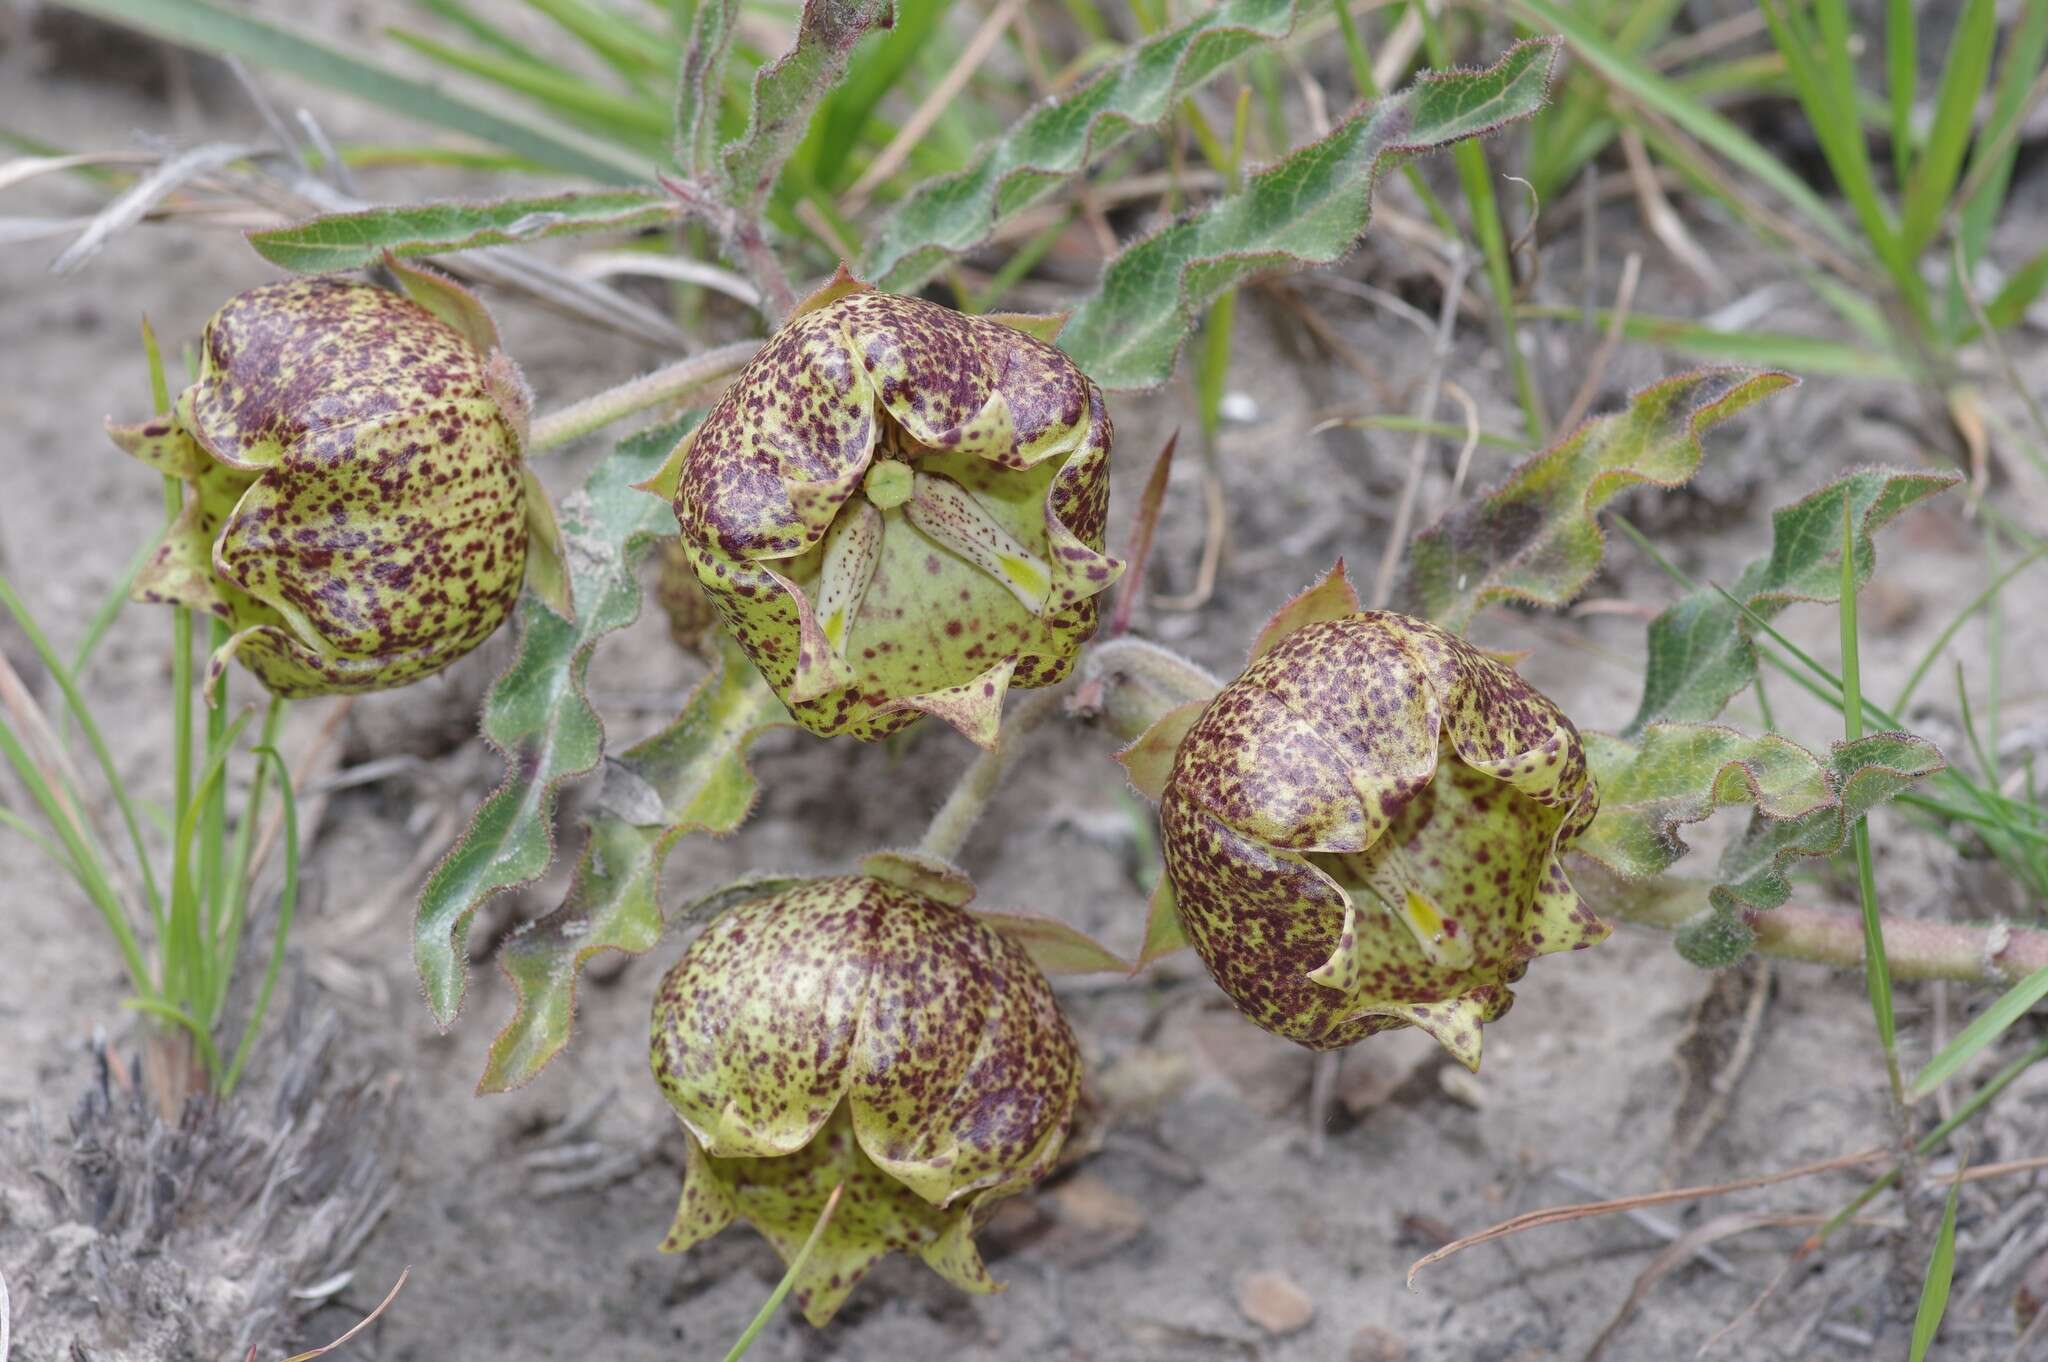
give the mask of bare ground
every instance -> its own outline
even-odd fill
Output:
[[[1239,1021],[1187,956],[1134,981],[1061,986],[1093,1074],[1094,1149],[1052,1185],[1006,1209],[983,1238],[1005,1295],[968,1299],[904,1261],[881,1268],[826,1331],[779,1318],[754,1350],[763,1359],[1538,1359],[1583,1357],[1663,1242],[1622,1217],[1587,1221],[1472,1250],[1403,1286],[1407,1265],[1442,1240],[1527,1209],[1605,1194],[1737,1178],[1869,1146],[1886,1138],[1881,1068],[1860,980],[1781,964],[1750,1064],[1688,1159],[1684,1080],[1709,1081],[1735,1041],[1726,998],[1697,1039],[1694,1013],[1714,985],[1654,934],[1625,929],[1596,953],[1536,963],[1474,1080],[1409,1034],[1371,1042],[1345,1058],[1334,1125],[1314,1155],[1304,1117],[1310,1058]],[[766,1243],[738,1228],[679,1261],[655,1253],[679,1188],[680,1137],[645,1072],[645,1019],[654,981],[680,943],[591,981],[572,1048],[531,1087],[506,1097],[471,1096],[509,991],[481,958],[463,1021],[437,1035],[410,975],[409,910],[419,859],[497,776],[468,716],[495,662],[480,655],[443,680],[364,704],[350,720],[350,760],[414,753],[421,767],[334,797],[314,848],[293,965],[299,991],[339,1014],[349,1056],[402,1085],[398,1199],[351,1264],[352,1279],[262,1354],[328,1339],[356,1321],[409,1265],[407,1289],[349,1355],[383,1359],[721,1356],[780,1274]],[[55,243],[11,248],[0,262],[5,314],[0,564],[67,640],[157,523],[159,489],[98,435],[100,418],[144,409],[137,312],[173,343],[190,339],[221,299],[272,274],[230,234],[181,228],[129,232],[75,280],[45,274]],[[1241,316],[1232,386],[1257,408],[1222,438],[1232,546],[1213,600],[1197,614],[1148,611],[1140,626],[1227,672],[1264,613],[1343,553],[1371,576],[1409,438],[1309,430],[1330,407],[1384,402],[1257,295]],[[1818,379],[1715,437],[1699,490],[1637,507],[1689,572],[1725,579],[1768,544],[1765,512],[1856,462],[1942,462],[1907,394]],[[1145,815],[1113,778],[1103,734],[1048,733],[963,854],[988,903],[1051,911],[1125,949],[1138,938]],[[117,961],[76,893],[17,838],[0,853],[12,932],[0,1001],[0,1125],[56,1128],[93,1081],[90,1038],[128,1034]],[[667,878],[677,896],[751,868],[833,870],[875,846],[912,842],[969,750],[946,732],[874,748],[773,737],[758,760],[766,797],[741,835],[679,848]],[[1720,1356],[1818,1359],[1902,1356],[1925,1245],[1889,1198],[1825,1255],[1791,1275]],[[1889,533],[1866,613],[1865,672],[1884,695],[1985,577],[1977,529],[1956,496]],[[232,91],[204,90],[193,127],[135,81],[87,80],[18,47],[0,55],[0,124],[75,146],[130,145],[138,129],[222,136],[240,118]],[[2012,1346],[2011,1290],[2047,1219],[2037,1182],[2017,1177],[1964,1191],[1958,1290],[1941,1356],[1998,1359]],[[1617,726],[1633,708],[1642,615],[1531,617],[1493,612],[1474,631],[1488,645],[1537,649],[1523,668],[1586,727]],[[1718,1242],[1729,1272],[1692,1262],[1666,1277],[1609,1345],[1610,1360],[1689,1356],[1777,1277],[1804,1228],[1764,1228]],[[110,638],[91,676],[123,774],[142,791],[162,789],[169,761],[157,712],[167,668],[161,622],[136,608]],[[2033,915],[1996,876],[1889,815],[1877,818],[1879,885],[1887,909],[1907,915]],[[634,345],[501,304],[506,333],[546,406],[658,360]],[[599,655],[593,683],[617,736],[650,730],[700,670],[646,621]],[[1408,324],[1308,279],[1294,285],[1406,404],[1424,349]],[[2014,592],[2005,631],[2006,732],[2039,745],[2048,714],[2048,630],[2036,589]],[[1716,304],[1616,207],[1602,218],[1604,294],[1626,249],[1644,251],[1643,311],[1700,314]],[[1181,389],[1117,404],[1120,525],[1165,434],[1192,418]],[[1659,1212],[1681,1230],[1733,1211],[1832,1212],[1862,1184],[1841,1173]],[[0,1201],[0,1267],[14,1284],[17,1349],[33,1362],[66,1356],[70,1338],[40,1326],[19,1205]],[[2036,1069],[1977,1128],[1975,1162],[2041,1154],[2048,1074]],[[1190,587],[1202,530],[1197,460],[1183,458],[1169,500],[1154,588],[1166,595]],[[1901,990],[1905,1054],[1917,1064],[1978,996],[1958,986]],[[1496,430],[1512,426],[1509,390],[1479,326],[1464,324],[1452,370]],[[1240,1299],[1256,1272],[1281,1274],[1313,1303],[1312,1322],[1282,1337],[1251,1321]],[[1668,581],[1623,545],[1592,596],[1655,609],[1672,598]],[[1742,293],[1779,279],[1778,268],[1708,220],[1693,225]],[[1560,326],[1538,336],[1554,412],[1578,384],[1588,340]],[[1544,290],[1579,297],[1580,228],[1564,226],[1544,252]],[[1607,376],[1600,406],[1684,361],[1626,346]],[[1839,721],[1780,686],[1772,698],[1788,735],[1824,747]],[[485,911],[477,943],[551,906],[560,874]],[[1412,287],[1403,247],[1381,243],[1342,267],[1348,277]],[[2004,507],[2042,529],[2042,489],[2024,469],[1997,468]],[[22,213],[91,213],[99,190],[44,180]],[[1930,685],[1918,724],[1944,745],[1957,733],[1952,686]],[[1801,643],[1832,657],[1833,617],[1813,611],[1786,617]],[[1975,623],[1955,643],[1980,688],[1986,637]],[[2014,341],[2033,380],[2045,372],[2041,332],[2022,328]],[[1827,325],[1793,296],[1770,319],[1785,330]],[[1800,886],[1809,901],[1849,904],[1843,886],[1822,873]],[[295,713],[287,746],[303,747],[324,716],[317,703]],[[587,451],[543,470],[558,494],[579,478]],[[362,112],[321,103],[340,136],[362,132]],[[1497,476],[1500,455],[1480,451],[1474,480]],[[1446,492],[1441,468],[1425,489],[1425,511]]]

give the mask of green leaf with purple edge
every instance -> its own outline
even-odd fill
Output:
[[[893,6],[886,0],[804,0],[792,48],[756,73],[746,131],[720,153],[728,204],[750,214],[759,210],[782,167],[804,135],[817,104],[836,87],[845,72],[856,44],[871,28],[893,25]]]
[[[1766,622],[1793,602],[1835,603],[1840,598],[1842,502],[1846,495],[1856,528],[1854,573],[1857,584],[1867,582],[1875,567],[1874,533],[1908,508],[1960,481],[1958,473],[1873,468],[1850,471],[1804,498],[1773,512],[1773,545],[1770,554],[1749,564],[1726,596],[1709,584],[1692,591],[1650,623],[1643,700],[1624,734],[1637,735],[1655,721],[1709,721],[1756,678],[1758,661],[1752,635],[1754,623],[1734,602]]]
[[[1781,372],[1717,367],[1673,376],[1634,393],[1624,409],[1591,419],[1511,472],[1503,483],[1482,496],[1461,502],[1414,539],[1398,607],[1461,633],[1481,607],[1496,600],[1513,599],[1553,608],[1570,603],[1599,570],[1606,542],[1596,514],[1620,492],[1639,483],[1672,490],[1694,477],[1705,452],[1699,437],[1723,421],[1797,380]]]
[[[1178,26],[1132,46],[1076,88],[1054,95],[976,151],[964,170],[918,185],[871,233],[861,263],[860,276],[891,292],[913,292],[953,258],[983,245],[998,225],[1092,165],[1139,130],[1157,127],[1210,79],[1250,51],[1283,40],[1293,32],[1301,6],[1298,0],[1221,0]]]
[[[1250,177],[1247,183],[1121,251],[1106,267],[1095,292],[1079,306],[1058,342],[1097,383],[1108,389],[1153,389],[1170,379],[1182,342],[1213,300],[1251,275],[1332,264],[1350,251],[1369,225],[1373,184],[1402,154],[1436,149],[1533,115],[1544,103],[1559,41],[1545,37],[1517,44],[1489,69],[1425,72],[1401,92],[1359,107],[1328,135]]]
[[[1625,877],[1642,878],[1664,872],[1688,851],[1678,831],[1724,807],[1748,804],[1753,808],[1747,829],[1725,851],[1714,873],[1708,910],[1680,928],[1676,942],[1681,954],[1700,967],[1721,968],[1743,959],[1755,940],[1747,915],[1781,906],[1791,894],[1785,871],[1795,858],[1827,857],[1843,848],[1857,820],[1916,780],[1937,773],[1947,765],[1938,750],[1921,738],[1891,731],[1833,745],[1825,761],[1776,734],[1755,737],[1715,724],[1656,723],[1635,742],[1592,732],[1585,735],[1589,761],[1601,792],[1601,812],[1575,849]]]
[[[596,642],[636,619],[642,602],[636,565],[654,539],[678,533],[674,517],[662,501],[632,486],[658,470],[671,448],[699,419],[693,416],[626,439],[591,471],[583,488],[563,502],[558,513],[577,615],[573,623],[551,612],[529,590],[520,602],[518,653],[487,695],[482,717],[482,735],[508,759],[506,780],[478,807],[469,826],[429,877],[420,896],[414,932],[415,960],[424,992],[439,1024],[448,1026],[459,1012],[467,981],[466,929],[474,913],[491,895],[537,880],[553,859],[553,817],[560,786],[595,770],[604,754],[604,727],[585,693],[584,676]]]
[[[567,1044],[573,1027],[576,981],[587,962],[603,950],[638,956],[657,945],[669,923],[660,905],[659,882],[663,863],[678,840],[692,833],[728,834],[742,823],[753,807],[759,785],[745,759],[753,740],[770,729],[793,725],[787,711],[747,658],[722,633],[720,667],[693,690],[675,721],[607,763],[602,794],[584,824],[587,838],[563,905],[507,943],[498,958],[518,997],[514,1015],[493,1041],[478,1091],[500,1092],[526,1084]],[[695,904],[687,915],[706,913],[707,904]]]
[[[630,231],[674,221],[680,210],[673,196],[632,190],[569,193],[478,202],[440,201],[322,215],[286,226],[247,233],[250,244],[270,262],[302,274],[354,270],[375,263],[387,251],[399,256],[441,254],[489,246],[526,243],[554,236],[605,231]]]

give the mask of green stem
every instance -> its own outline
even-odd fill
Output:
[[[842,1184],[835,1187],[829,1195],[812,1230],[790,1263],[784,1275],[760,1310],[727,1354],[723,1362],[738,1362],[749,1350],[793,1288],[801,1271],[823,1236],[836,1210],[845,1189]]]
[[[943,862],[956,858],[988,802],[1021,751],[1029,734],[1060,709],[1067,695],[1060,687],[1035,690],[1022,701],[1002,726],[995,747],[981,752],[956,784],[934,816],[917,850],[923,855]]]
[[[738,371],[761,348],[759,341],[743,341],[719,347],[662,368],[537,418],[531,427],[526,453],[532,455],[549,451],[638,412],[667,403],[679,401],[716,384]]]
[[[206,939],[210,950],[216,943],[229,896],[223,874],[226,845],[226,813],[227,781],[223,778],[214,782],[207,793],[200,832],[200,894],[206,908]],[[229,676],[222,675],[206,715],[206,759],[209,764],[226,761],[222,746],[227,729],[227,707],[229,695]],[[211,617],[208,630],[208,653],[210,658],[229,641],[230,631],[226,621]]]
[[[246,919],[256,868],[252,864],[256,829],[259,824],[271,762],[259,758],[252,776],[250,788],[236,828],[234,849],[227,878],[230,891],[228,911],[213,952],[213,973],[208,1020],[217,1020],[223,1010]],[[273,695],[267,707],[256,751],[275,751],[287,701]]]

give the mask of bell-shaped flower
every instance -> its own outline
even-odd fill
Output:
[[[891,1250],[917,1254],[946,1280],[973,1292],[997,1291],[974,1245],[973,1230],[994,1201],[1028,1187],[1053,1168],[1080,1088],[1080,1055],[1046,980],[1023,946],[965,907],[972,888],[942,866],[881,854],[847,877],[765,882],[712,920],[661,982],[653,1011],[651,1067],[689,1136],[685,1186],[665,1251],[685,1250],[739,1218],[748,1221],[791,1262],[837,1186],[843,1197],[793,1288],[807,1319],[822,1326],[877,1259]]]
[[[821,735],[885,736],[930,712],[985,746],[992,745],[1007,688],[1060,681],[1096,622],[1096,597],[1122,570],[1103,550],[1111,428],[1101,392],[1060,352],[1023,327],[1045,330],[1045,319],[967,316],[927,301],[873,291],[843,274],[807,302],[746,368],[648,487],[672,499],[687,556],[733,634],[803,726]]]
[[[1126,755],[1135,780],[1154,770],[1166,871],[1151,938],[1178,933],[1194,946],[1219,985],[1255,1024],[1315,1049],[1338,1048],[1390,1027],[1419,1026],[1476,1069],[1483,1023],[1501,1017],[1532,957],[1595,945],[1609,932],[1574,892],[1559,858],[1598,810],[1579,733],[1558,708],[1502,662],[1421,619],[1380,611],[1361,612],[1337,572],[1270,624],[1243,673],[1211,699],[1169,714]]]
[[[291,697],[395,688],[439,670],[480,644],[503,623],[528,572],[558,610],[568,609],[551,510],[523,461],[530,397],[479,301],[449,280],[390,261],[405,294],[340,276],[299,278],[255,288],[228,301],[204,328],[199,379],[150,422],[108,428],[118,447],[188,485],[180,514],[136,580],[136,599],[175,604],[225,620],[233,631],[208,668],[209,693],[231,658],[241,660],[275,695]]]

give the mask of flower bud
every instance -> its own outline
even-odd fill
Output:
[[[480,303],[452,282],[393,262],[406,294],[336,276],[299,278],[255,288],[228,301],[204,329],[200,376],[165,413],[141,425],[108,427],[117,446],[188,485],[182,511],[137,579],[136,599],[180,605],[225,620],[234,632],[209,665],[208,692],[234,657],[281,697],[388,689],[436,672],[478,645],[502,623],[518,594],[533,548],[541,586],[560,588],[552,513],[522,460],[529,396]]]
[[[1123,566],[1103,553],[1111,428],[1101,393],[1061,352],[1021,328],[1043,319],[973,317],[922,300],[869,290],[843,275],[804,306],[752,361],[651,487],[671,495],[686,552],[732,633],[802,724],[818,734],[884,737],[929,712],[991,746],[1008,686],[1041,686],[1061,679],[1096,622],[1096,598]]]
[[[712,920],[660,984],[652,1016],[652,1070],[689,1135],[684,1190],[664,1251],[683,1251],[740,1218],[754,1225],[789,1262],[811,1232],[834,1187],[845,1187],[840,1205],[794,1286],[797,1301],[812,1324],[824,1325],[873,1263],[891,1249],[915,1253],[946,1279],[971,1292],[997,1291],[972,1240],[976,1223],[994,1201],[1035,1183],[1054,1166],[1078,1095],[1078,1050],[1044,977],[1019,945],[964,908],[972,889],[946,872],[902,857],[877,856],[857,876],[773,882]]]
[[[1180,926],[1224,991],[1257,1025],[1317,1050],[1342,1047],[1383,1029],[1420,1026],[1465,1064],[1477,1068],[1482,1023],[1502,1016],[1513,999],[1509,989],[1535,955],[1594,945],[1608,934],[1568,882],[1558,856],[1590,823],[1599,803],[1577,731],[1560,710],[1507,666],[1423,620],[1377,611],[1316,620],[1266,641],[1245,671],[1202,709],[1178,744],[1160,801],[1164,858]]]

